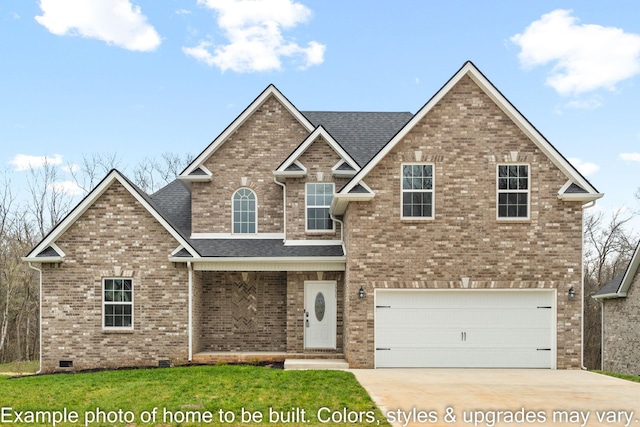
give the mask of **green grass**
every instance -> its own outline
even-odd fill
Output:
[[[606,375],[635,382],[640,382],[640,376],[626,374],[622,374],[613,372],[609,372],[596,370],[594,372]]]
[[[12,407],[14,411],[46,411],[53,416],[53,411],[76,411],[80,420],[73,423],[58,423],[57,426],[85,425],[85,417],[97,414],[104,417],[96,408],[113,418],[104,422],[89,423],[90,426],[117,425],[152,425],[173,426],[218,425],[253,425],[290,426],[302,424],[301,413],[305,410],[307,426],[330,425],[379,425],[388,425],[384,417],[351,373],[340,371],[287,371],[251,366],[200,366],[159,369],[147,369],[36,376],[9,379],[0,377],[0,408]],[[120,410],[124,412],[131,411],[135,421],[129,424],[114,418]],[[209,416],[213,416],[211,422],[184,422],[184,416]],[[11,412],[11,419],[4,419],[14,425],[49,425],[53,422],[38,423],[16,422],[15,413]],[[354,414],[362,412],[375,419],[372,423],[360,422]],[[155,423],[143,423],[142,416],[149,416],[155,407],[157,411]],[[334,410],[341,415],[345,410],[352,420],[330,419]],[[236,419],[232,422],[220,422],[220,409]],[[292,417],[286,422],[276,422],[275,414],[270,420],[270,412]],[[248,412],[263,415],[261,422],[249,422]],[[165,411],[177,415],[179,419],[164,418]],[[321,412],[318,419],[318,410],[329,408]],[[243,410],[246,423],[242,422]]]
[[[39,361],[22,361],[20,362],[11,362],[13,363],[0,364],[0,373],[26,374],[34,374],[38,370],[39,366]]]

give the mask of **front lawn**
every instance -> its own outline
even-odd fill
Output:
[[[614,377],[623,379],[636,382],[640,382],[640,376],[633,375],[627,374],[622,374],[613,372],[609,372],[596,370],[595,372],[606,375],[612,376]]]
[[[33,374],[38,370],[39,366],[39,361],[25,361],[0,364],[0,373],[23,374]]]
[[[199,366],[158,369],[147,369],[36,376],[12,379],[0,378],[0,424],[27,425],[87,426],[138,425],[186,426],[207,425],[254,425],[288,426],[305,424],[310,426],[323,425],[388,425],[384,417],[351,373],[340,371],[289,371],[251,366]]]

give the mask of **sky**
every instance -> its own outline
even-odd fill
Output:
[[[37,168],[45,161],[59,169],[59,187],[74,192],[69,172],[87,155],[116,152],[125,174],[144,157],[158,157],[165,152],[198,154],[272,82],[300,110],[353,111],[409,111],[415,113],[467,60],[471,60],[522,114],[605,195],[594,209],[606,212],[640,209],[634,194],[640,187],[640,4],[637,0],[509,1],[353,0],[1,0],[0,7],[0,168],[9,176],[17,192],[24,192],[28,168]]]

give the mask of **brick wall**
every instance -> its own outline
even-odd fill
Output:
[[[169,359],[174,363],[184,363],[187,359],[187,310],[175,310],[180,306],[186,307],[188,295],[188,280],[186,267],[168,262],[168,256],[178,245],[174,238],[116,181],[58,240],[57,244],[66,255],[63,264],[43,264],[42,356],[44,372],[57,371],[60,359],[73,361],[73,370],[130,366],[157,366],[159,360]],[[102,327],[102,279],[106,277],[127,277],[133,279],[134,295],[134,330],[130,332],[105,332]]]
[[[260,351],[285,352],[287,345],[287,308],[286,304],[287,272],[203,272],[203,290],[201,298],[200,319],[201,326],[198,351]]]
[[[636,275],[626,298],[610,299],[604,301],[604,352],[603,356],[604,370],[633,375],[640,375],[640,334],[638,330],[640,323],[640,269]]]
[[[231,201],[233,193],[241,187],[249,187],[255,191],[258,202],[258,233],[283,233],[282,188],[274,182],[272,173],[280,164],[304,139],[309,134],[303,127],[275,97],[269,97],[254,113],[204,164],[213,174],[213,182],[192,183],[192,233],[230,233],[232,224]]]
[[[557,343],[557,363],[559,368],[579,368],[581,359],[580,306],[581,294],[571,303],[565,296],[571,286],[581,289],[581,237],[582,215],[581,203],[561,202],[556,194],[567,179],[483,92],[470,78],[464,77],[405,137],[363,180],[377,193],[371,202],[350,203],[345,218],[347,255],[346,292],[348,317],[345,321],[349,335],[345,348],[351,367],[372,367],[374,354],[374,288],[461,288],[461,277],[470,277],[470,287],[487,288],[558,288]],[[517,152],[517,161],[529,164],[531,180],[530,219],[525,221],[496,221],[496,163],[511,160],[511,152]],[[423,221],[400,220],[400,183],[402,162],[428,161],[435,165],[435,219]],[[369,296],[363,302],[353,297],[362,285]]]
[[[326,232],[305,232],[305,210],[306,206],[305,199],[305,191],[306,183],[315,182],[335,183],[335,192],[339,190],[349,180],[344,178],[337,178],[332,175],[332,167],[341,160],[340,156],[332,149],[324,139],[319,138],[300,156],[299,161],[307,168],[308,172],[305,178],[286,178],[287,196],[287,240],[339,240],[341,237],[340,224],[336,222],[334,231]]]

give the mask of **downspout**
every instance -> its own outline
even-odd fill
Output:
[[[344,222],[340,220],[339,220],[332,214],[330,214],[330,218],[334,221],[339,223],[341,228],[341,239],[343,251],[343,252],[346,256],[346,249],[344,241]]]
[[[188,362],[191,363],[193,356],[193,269],[192,264],[189,260],[187,263],[188,275]]]
[[[42,371],[42,270],[33,266],[31,262],[27,263],[32,270],[38,271],[39,275],[39,312],[38,316],[39,320],[38,323],[39,335],[39,368],[35,374],[40,374]]]
[[[585,330],[584,332],[585,302],[585,297],[584,292],[585,288],[584,277],[584,214],[582,220],[581,247],[581,361],[580,366],[582,370],[589,370],[584,364],[584,338]],[[587,209],[594,207],[596,203],[596,200],[592,200],[592,201],[582,206],[583,213]],[[601,340],[602,338],[602,330],[601,332]]]
[[[275,183],[283,188],[283,228],[284,236],[283,243],[286,243],[287,239],[287,225],[286,204],[287,206],[286,199],[286,186],[284,183],[280,182],[277,180],[277,176],[274,176],[274,181]]]
[[[604,372],[604,359],[605,343],[604,338],[605,316],[605,312],[604,299],[600,299],[601,313],[601,365],[600,369]]]

